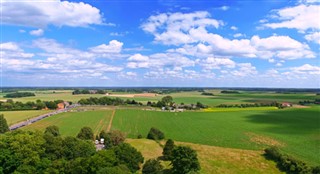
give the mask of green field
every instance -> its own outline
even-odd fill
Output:
[[[24,121],[30,118],[38,116],[42,114],[48,113],[53,111],[45,110],[30,110],[28,111],[0,111],[0,114],[4,114],[4,116],[6,119],[9,125],[20,122],[20,121]]]
[[[320,122],[319,107],[314,107],[305,109],[289,109],[270,111],[250,111],[226,112],[189,112],[177,113],[150,111],[132,110],[117,110],[116,114],[113,121],[112,129],[119,129],[128,133],[129,137],[135,138],[139,134],[146,136],[151,127],[157,127],[165,133],[167,138],[171,138],[179,141],[233,148],[258,150],[270,145],[279,145],[281,149],[290,154],[306,161],[312,164],[320,164],[319,140],[320,136]]]
[[[177,141],[241,149],[254,150],[261,150],[270,145],[277,145],[284,151],[292,155],[304,160],[313,165],[320,163],[320,153],[319,149],[320,145],[320,125],[319,105],[309,108],[294,108],[278,110],[249,110],[236,108],[238,111],[208,112],[183,112],[177,113],[157,111],[147,111],[139,109],[117,109],[114,116],[112,124],[112,129],[118,129],[128,133],[128,137],[135,138],[140,134],[146,136],[150,128],[154,127],[158,128],[164,132],[167,138],[171,138]],[[59,126],[62,134],[75,136],[83,126],[88,126],[92,128],[96,134],[101,130],[106,128],[112,114],[112,110],[96,110],[83,112],[69,112],[50,117],[30,125],[23,129],[38,129],[43,130],[50,125],[55,125]]]
[[[23,129],[28,130],[35,130],[35,129],[43,131],[47,126],[51,125],[55,125],[59,127],[60,131],[61,134],[67,136],[76,136],[82,127],[86,126],[91,127],[95,134],[99,134],[101,130],[106,130],[108,126],[111,116],[113,112],[112,110],[100,110],[98,111],[76,112],[69,112],[60,114],[50,117],[44,119],[38,122],[36,122],[30,125],[23,128]]]

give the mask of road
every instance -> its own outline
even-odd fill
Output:
[[[14,130],[19,128],[30,124],[41,120],[47,117],[61,113],[66,112],[69,110],[78,106],[81,106],[78,104],[75,104],[71,105],[64,109],[58,110],[56,110],[52,112],[41,115],[27,120],[28,121],[23,121],[12,125],[8,128],[11,130]]]

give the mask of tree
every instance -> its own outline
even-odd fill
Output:
[[[158,160],[154,159],[149,159],[143,166],[142,170],[142,174],[160,174],[162,172],[163,168],[163,167]]]
[[[198,160],[196,151],[186,146],[178,146],[174,148],[172,152],[172,158],[171,162],[173,167],[173,173],[185,174],[191,172],[195,172],[199,170],[200,170],[200,165]]]
[[[127,143],[123,143],[119,145],[114,147],[113,148],[113,149],[118,159],[120,164],[123,164],[127,166],[130,170],[133,173],[140,169],[140,164],[143,163],[144,159],[142,155],[142,154],[129,144]]]
[[[83,127],[80,131],[77,136],[77,138],[85,140],[92,140],[94,138],[94,134],[91,128],[89,127]]]
[[[164,104],[165,102],[165,105],[169,105],[167,104],[172,103],[173,99],[171,96],[166,96],[161,99],[161,100]]]
[[[125,133],[122,132],[118,130],[113,130],[110,132],[108,132],[104,138],[105,138],[105,146],[106,148],[110,148],[114,146],[116,146],[124,142],[125,141],[126,137]]]
[[[164,133],[159,130],[159,129],[152,127],[149,132],[147,136],[148,139],[159,140],[163,139],[165,138]]]
[[[0,114],[0,134],[3,133],[8,132],[10,130],[8,124],[7,125],[7,120],[5,119],[3,114]]]
[[[59,128],[58,126],[54,125],[50,126],[48,126],[45,130],[45,134],[50,134],[54,136],[59,136],[60,135]]]
[[[168,139],[165,145],[162,153],[164,157],[164,159],[169,160],[170,160],[172,156],[172,152],[174,148],[175,147],[174,142],[172,139]]]

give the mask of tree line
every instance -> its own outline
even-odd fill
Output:
[[[287,155],[283,153],[276,147],[269,147],[264,150],[265,154],[264,154],[266,158],[274,161],[277,163],[277,167],[281,170],[289,174],[319,174],[320,172],[320,165],[318,166],[310,166],[306,164],[306,163],[291,156]]]
[[[63,100],[46,101],[36,100],[36,102],[30,101],[29,101],[25,103],[18,101],[14,102],[12,99],[8,99],[6,102],[0,101],[0,111],[8,111],[27,110],[38,110],[47,109],[51,109],[53,110],[58,108],[57,104],[63,102]],[[69,102],[70,104],[72,103],[70,102]]]
[[[4,96],[4,98],[17,98],[26,97],[35,96],[35,94],[31,92],[16,92],[14,93],[9,93]]]
[[[106,91],[101,89],[95,90],[91,90],[85,89],[81,90],[77,89],[72,92],[73,95],[84,94],[89,94],[93,93],[98,94],[105,94],[106,92]],[[93,92],[90,92],[91,91]]]
[[[261,103],[247,104],[249,103],[245,104],[221,104],[216,107],[220,108],[240,108],[255,107],[276,107],[280,108],[283,106],[279,103],[274,101],[275,102],[265,103]]]

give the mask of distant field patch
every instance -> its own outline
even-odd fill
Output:
[[[4,116],[6,119],[9,125],[13,125],[12,124],[27,120],[27,119],[35,117],[53,111],[47,110],[30,110],[26,111],[0,111],[0,114],[4,114]]]
[[[208,108],[203,110],[206,112],[229,112],[244,111],[261,111],[268,110],[266,111],[271,110],[278,110],[278,108],[276,107],[248,107],[246,108]]]
[[[36,130],[41,130],[43,131],[47,126],[54,125],[58,126],[60,128],[60,132],[62,135],[75,136],[76,136],[82,127],[86,126],[91,127],[94,133],[96,134],[100,133],[101,130],[106,130],[112,114],[112,110],[98,110],[98,111],[76,112],[69,112],[55,115],[44,119],[38,122],[36,122],[23,128],[24,129],[31,130],[38,129]]]

